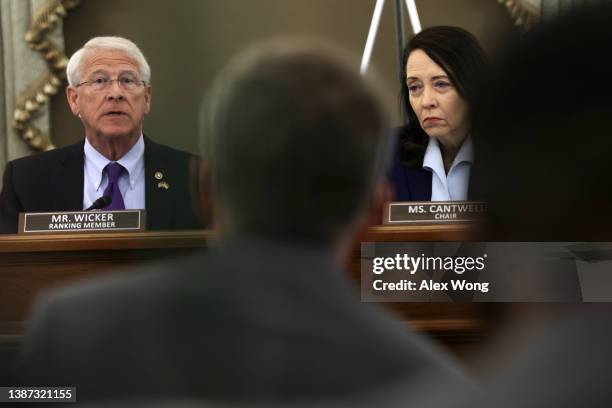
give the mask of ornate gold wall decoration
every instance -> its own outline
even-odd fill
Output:
[[[40,53],[46,61],[48,70],[38,80],[33,83],[19,96],[14,114],[13,127],[29,146],[37,150],[49,150],[55,147],[50,140],[49,136],[36,127],[32,122],[41,107],[47,103],[52,95],[56,94],[66,79],[65,71],[68,59],[63,51],[47,37],[48,33],[56,27],[57,23],[67,16],[67,11],[77,6],[81,0],[50,0],[34,14],[30,28],[25,35],[25,40],[31,48]]]
[[[525,31],[529,30],[533,25],[540,21],[541,15],[541,0],[498,0],[498,2],[505,5],[511,17],[517,26],[521,27]]]

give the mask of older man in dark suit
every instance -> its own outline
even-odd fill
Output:
[[[219,239],[206,251],[176,262],[143,267],[124,276],[52,293],[37,303],[23,350],[21,367],[24,384],[76,384],[81,401],[91,399],[185,397],[242,402],[288,402],[334,400],[400,382],[404,391],[424,396],[425,385],[433,382],[439,387],[470,385],[461,370],[443,353],[414,331],[376,308],[360,302],[359,294],[345,277],[341,267],[353,235],[364,219],[385,176],[384,114],[370,85],[332,51],[294,41],[282,41],[258,46],[239,56],[221,73],[202,109],[202,184],[211,187],[213,199],[212,213]]]
[[[187,229],[201,227],[194,212],[189,188],[190,167],[195,158],[187,153],[154,143],[143,135],[143,122],[150,109],[151,99],[150,68],[143,54],[133,42],[120,37],[96,37],[89,41],[71,57],[67,67],[68,86],[67,97],[72,112],[83,122],[86,139],[73,145],[9,162],[5,170],[3,187],[0,196],[0,233],[14,233],[17,229],[18,212],[66,211],[87,209],[98,198],[104,195],[113,198],[107,209],[146,209],[148,229]]]

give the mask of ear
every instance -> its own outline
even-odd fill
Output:
[[[78,116],[80,112],[79,110],[77,89],[70,85],[68,85],[66,89],[66,94],[68,102],[69,105],[72,112],[75,116]]]
[[[196,213],[199,217],[201,222],[206,228],[213,229],[216,225],[217,214],[213,186],[213,168],[211,160],[198,159],[192,160],[191,171],[191,186],[194,208]]]
[[[372,191],[367,208],[361,214],[355,222],[353,232],[345,242],[340,245],[337,255],[339,263],[346,266],[350,259],[351,254],[356,251],[359,251],[361,242],[367,240],[369,227],[382,224],[383,209],[387,202],[392,202],[395,198],[394,190],[388,180],[385,178],[379,181]]]
[[[388,179],[385,178],[377,183],[370,197],[365,224],[365,228],[366,228],[372,225],[378,225],[382,224],[383,218],[383,210],[386,204],[386,203],[394,201],[395,195],[393,188]]]
[[[145,112],[144,110],[145,115],[148,115],[150,111],[152,94],[152,87],[151,85],[147,85],[145,89],[145,95],[144,93],[145,103]]]

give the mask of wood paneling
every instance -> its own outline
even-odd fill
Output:
[[[205,247],[213,235],[210,231],[179,231],[172,232],[104,233],[80,234],[48,234],[32,236],[0,236],[0,337],[15,339],[23,330],[23,321],[34,298],[40,291],[115,269],[161,258],[177,257],[196,249]],[[382,304],[418,329],[429,333],[444,343],[458,347],[479,342],[487,332],[497,310],[494,305],[442,303],[415,303],[401,302]],[[464,225],[449,225],[445,226],[371,226],[363,241],[390,242],[468,240],[476,237],[472,229]],[[349,276],[359,281],[360,254],[356,251],[349,263]]]

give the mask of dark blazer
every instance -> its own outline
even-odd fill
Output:
[[[395,201],[430,201],[432,192],[432,172],[422,168],[423,161],[423,157],[417,158],[406,158],[401,150],[400,141],[400,134],[405,128],[396,128],[389,132],[392,139],[391,145],[393,148],[391,155],[388,178],[395,192]],[[406,161],[415,161],[410,165],[406,164]]]
[[[372,389],[401,380],[416,393],[431,379],[439,390],[447,390],[446,386],[472,384],[465,375],[445,353],[431,345],[424,337],[370,304],[361,303],[358,291],[335,265],[332,254],[313,247],[287,244],[275,241],[241,237],[228,240],[203,252],[169,263],[145,266],[120,276],[107,275],[95,282],[50,293],[36,304],[25,339],[20,368],[20,384],[70,384],[78,388],[79,402],[99,399],[137,397],[192,397],[210,400],[250,401],[263,400],[296,401],[340,396]]]
[[[84,160],[84,140],[75,144],[8,162],[4,172],[2,192],[0,194],[0,233],[17,233],[18,212],[65,211],[83,210]],[[151,230],[186,229],[201,228],[193,206],[190,191],[190,163],[196,158],[188,153],[157,144],[145,136],[145,205],[147,213],[147,228]],[[158,188],[159,180],[155,179],[154,174],[158,171],[164,175],[162,180],[169,184],[169,189]]]

